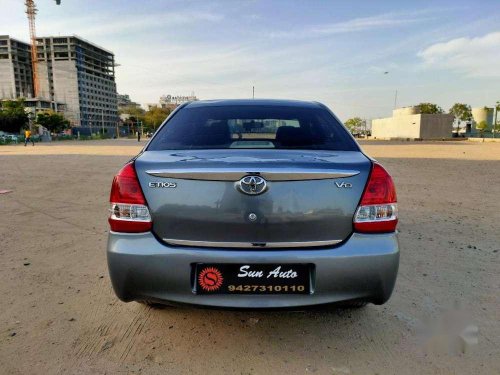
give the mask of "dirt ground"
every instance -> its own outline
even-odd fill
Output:
[[[112,177],[119,167],[142,148],[137,142],[120,140],[86,142],[65,142],[27,146],[0,146],[0,189],[13,190],[0,196],[0,374],[115,374],[120,373],[287,374],[499,374],[500,367],[500,143],[444,142],[365,142],[361,145],[368,154],[380,160],[394,176],[399,197],[401,262],[397,284],[391,300],[383,306],[370,305],[361,310],[336,309],[289,312],[227,311],[186,308],[155,309],[135,303],[122,303],[114,296],[107,271],[105,252],[109,190]]]

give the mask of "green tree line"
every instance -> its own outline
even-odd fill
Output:
[[[17,100],[12,100],[4,101],[0,102],[0,130],[5,132],[12,133],[17,133],[28,124],[29,119],[27,114],[24,109],[24,100],[19,99]]]
[[[134,131],[136,130],[135,128],[140,121],[144,127],[145,131],[155,131],[170,114],[171,110],[167,108],[153,107],[146,111],[139,107],[132,106],[128,107],[125,107],[119,110],[119,114],[127,114],[130,116],[129,119],[124,122],[128,123],[132,126]]]
[[[9,133],[18,133],[23,129],[29,128],[29,118],[27,113],[25,110],[24,99],[18,99],[16,100],[1,101],[0,114],[0,130]],[[38,112],[34,121],[33,125],[37,125],[42,126],[52,133],[58,133],[70,127],[69,121],[61,114],[51,110],[45,110],[47,111]]]

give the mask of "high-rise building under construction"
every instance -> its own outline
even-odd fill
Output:
[[[37,50],[39,89],[39,96],[56,102],[62,102],[66,104],[66,116],[73,126],[88,127],[93,132],[97,132],[101,128],[115,127],[118,120],[114,54],[96,45],[77,36],[59,36],[55,37],[37,37]]]
[[[32,70],[31,63],[30,44],[18,40],[5,35],[0,35],[0,99],[15,99],[20,97],[29,98],[33,98],[33,91]]]

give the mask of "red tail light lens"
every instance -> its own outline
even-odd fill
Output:
[[[152,222],[148,207],[137,177],[133,162],[125,165],[114,178],[112,185],[110,196],[110,200],[111,210],[109,220],[110,226],[112,231],[119,232],[134,233],[151,231],[152,226]]]
[[[354,217],[354,231],[364,233],[377,233],[392,232],[396,230],[398,219],[396,190],[392,178],[384,168],[378,164],[374,163],[370,176],[359,206]]]

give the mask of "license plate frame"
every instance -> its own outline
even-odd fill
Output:
[[[216,295],[220,294],[231,295],[304,295],[311,294],[312,286],[313,265],[301,263],[197,263],[193,265],[193,293],[201,295]]]

